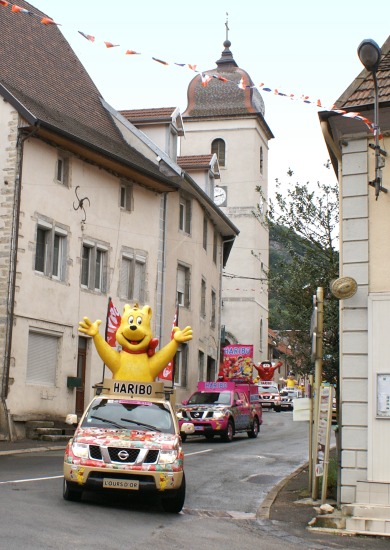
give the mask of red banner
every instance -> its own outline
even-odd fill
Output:
[[[173,381],[174,377],[174,368],[175,356],[168,364],[161,373],[160,372],[159,378],[163,380]],[[179,309],[177,305],[176,309],[173,322],[171,335],[171,339],[173,339],[174,333],[173,329],[177,326],[178,326],[178,317]]]
[[[121,321],[121,317],[117,309],[113,304],[111,298],[109,298],[107,313],[106,326],[106,333],[105,338],[109,345],[114,348],[117,346],[116,337],[116,332],[119,326]]]

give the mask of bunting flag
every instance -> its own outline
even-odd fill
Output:
[[[42,23],[46,25],[55,25],[59,26],[61,24],[54,22],[51,18],[45,17],[41,19],[41,23]]]
[[[119,326],[121,321],[121,317],[117,309],[114,305],[110,296],[108,303],[106,322],[105,340],[111,347],[115,348],[117,347],[116,336],[116,332]]]
[[[91,35],[85,33],[81,31],[78,31],[79,33],[80,34],[88,40],[92,42],[96,41],[95,40],[95,37]]]
[[[309,104],[329,112],[333,112],[341,116],[358,120],[364,123],[372,134],[379,132],[379,128],[375,127],[374,123],[358,112],[349,112],[338,109],[334,106],[328,109],[324,109],[321,99],[311,100],[310,96],[302,94],[298,96],[292,93],[284,93],[275,88],[267,86],[262,82],[257,85],[246,85],[242,77],[239,83],[228,79],[218,74],[207,74],[196,69],[197,65],[193,64],[175,62],[174,65],[181,67],[185,67],[197,73],[201,76],[201,84],[204,88],[208,85],[212,78],[216,79],[224,83],[228,83],[235,86],[244,91],[247,89],[256,88],[264,92],[272,93],[278,96],[287,98],[291,100],[304,102],[305,104]],[[47,26],[54,25],[60,25],[60,23],[56,23],[51,17],[44,17],[40,14],[35,13],[6,0],[0,0],[0,6],[6,7],[10,5],[12,13],[22,13],[34,16],[39,17],[41,23]],[[79,31],[78,33],[91,42],[95,42],[95,36]],[[121,45],[106,41],[102,41],[108,49],[119,47]],[[167,66],[172,64],[157,57],[152,57],[151,59],[163,65]],[[140,52],[131,49],[125,49],[125,55],[140,55]]]
[[[159,378],[163,380],[174,381],[175,365],[175,356],[168,364],[161,373],[160,372]],[[178,326],[178,321],[179,307],[177,303],[173,322],[171,334],[171,341],[174,337],[174,328]]]

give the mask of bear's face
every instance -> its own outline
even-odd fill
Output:
[[[116,339],[123,349],[128,350],[131,352],[141,352],[147,349],[152,338],[152,332],[150,324],[152,313],[150,306],[145,306],[141,309],[136,305],[132,307],[129,305],[125,305],[120,325],[116,334]]]

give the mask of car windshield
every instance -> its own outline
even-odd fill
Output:
[[[188,405],[199,404],[217,404],[230,405],[231,399],[231,392],[227,391],[222,391],[220,392],[197,392],[192,395],[188,401]]]
[[[175,433],[175,429],[170,410],[168,406],[163,403],[153,403],[145,401],[129,400],[117,400],[102,398],[96,398],[92,403],[85,416],[81,425],[84,428],[91,427],[125,429],[140,429],[146,431],[153,431],[167,433]]]

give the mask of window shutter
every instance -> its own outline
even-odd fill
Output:
[[[32,332],[30,331],[28,341],[27,376],[27,383],[48,386],[55,386],[58,357],[58,353],[59,337]]]

